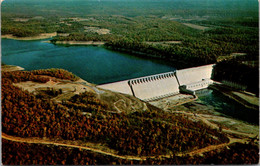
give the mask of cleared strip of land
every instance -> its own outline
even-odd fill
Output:
[[[184,23],[182,24],[192,28],[200,30],[206,30],[208,27],[197,25],[189,23]]]
[[[163,45],[176,44],[180,44],[183,42],[181,41],[159,41],[157,42],[144,42],[147,44],[155,44],[153,45],[159,44]]]
[[[106,43],[102,41],[56,41],[55,44],[68,45],[103,45]]]

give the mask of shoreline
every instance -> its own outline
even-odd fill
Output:
[[[18,37],[14,36],[11,34],[1,35],[1,38],[6,39],[22,40],[36,40],[47,39],[53,37],[57,35],[57,32],[52,32],[54,33],[43,33],[39,35],[35,36],[27,37]]]
[[[187,62],[187,61],[172,59],[167,59],[161,55],[155,54],[151,54],[139,51],[135,51],[133,50],[120,47],[118,47],[106,46],[106,48],[110,50],[119,52],[124,53],[138,57],[144,58],[146,59],[150,59],[162,61],[170,65],[172,65],[177,69],[183,69],[193,67],[200,66],[202,65],[193,64],[192,62],[188,63]]]

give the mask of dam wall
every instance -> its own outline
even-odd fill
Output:
[[[133,79],[129,80],[129,84],[132,89],[134,93],[134,96],[141,99],[145,101],[150,101],[162,98],[171,96],[179,93],[179,86],[176,78],[174,74],[174,72],[167,72],[169,73],[165,73],[154,75]]]
[[[133,95],[133,94],[128,83],[129,80],[125,80],[123,81],[122,81],[110,83],[99,85],[97,87],[109,90],[116,92],[122,93],[124,94]]]
[[[186,69],[178,70],[174,72],[170,72],[153,75],[121,81],[107,84],[99,85],[97,87],[101,88],[134,96],[142,100],[147,101],[151,101],[171,96],[175,95],[180,93],[180,91],[186,93],[195,94],[195,91],[206,88],[214,82],[211,79],[214,64],[210,64],[212,65],[207,65],[203,66],[190,68]]]
[[[211,65],[206,65],[202,66],[189,68],[180,70],[176,70],[176,75],[180,86],[185,85],[192,84],[198,82],[200,82],[207,79],[211,79],[213,68],[214,64],[209,64]]]

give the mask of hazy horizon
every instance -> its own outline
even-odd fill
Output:
[[[46,1],[38,0],[5,0],[2,4],[2,15],[8,14],[27,15],[35,14],[36,15],[60,15],[64,14],[73,15],[85,15],[89,14],[112,15],[137,16],[140,15],[154,15],[158,16],[169,15],[193,15],[204,16],[227,15],[231,17],[239,15],[245,16],[249,16],[258,17],[258,0],[44,0]]]

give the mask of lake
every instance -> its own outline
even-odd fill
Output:
[[[170,65],[160,60],[153,60],[143,59],[139,57],[129,56],[129,55],[109,50],[102,47],[90,46],[71,46],[67,47],[59,45],[54,45],[50,43],[44,43],[43,40],[39,41],[21,41],[9,39],[2,39],[2,62],[9,65],[15,65],[23,67],[26,70],[45,69],[50,68],[63,68],[75,74],[85,80],[92,83],[99,84],[118,81],[133,78],[162,73],[164,72],[175,71],[176,69]]]

